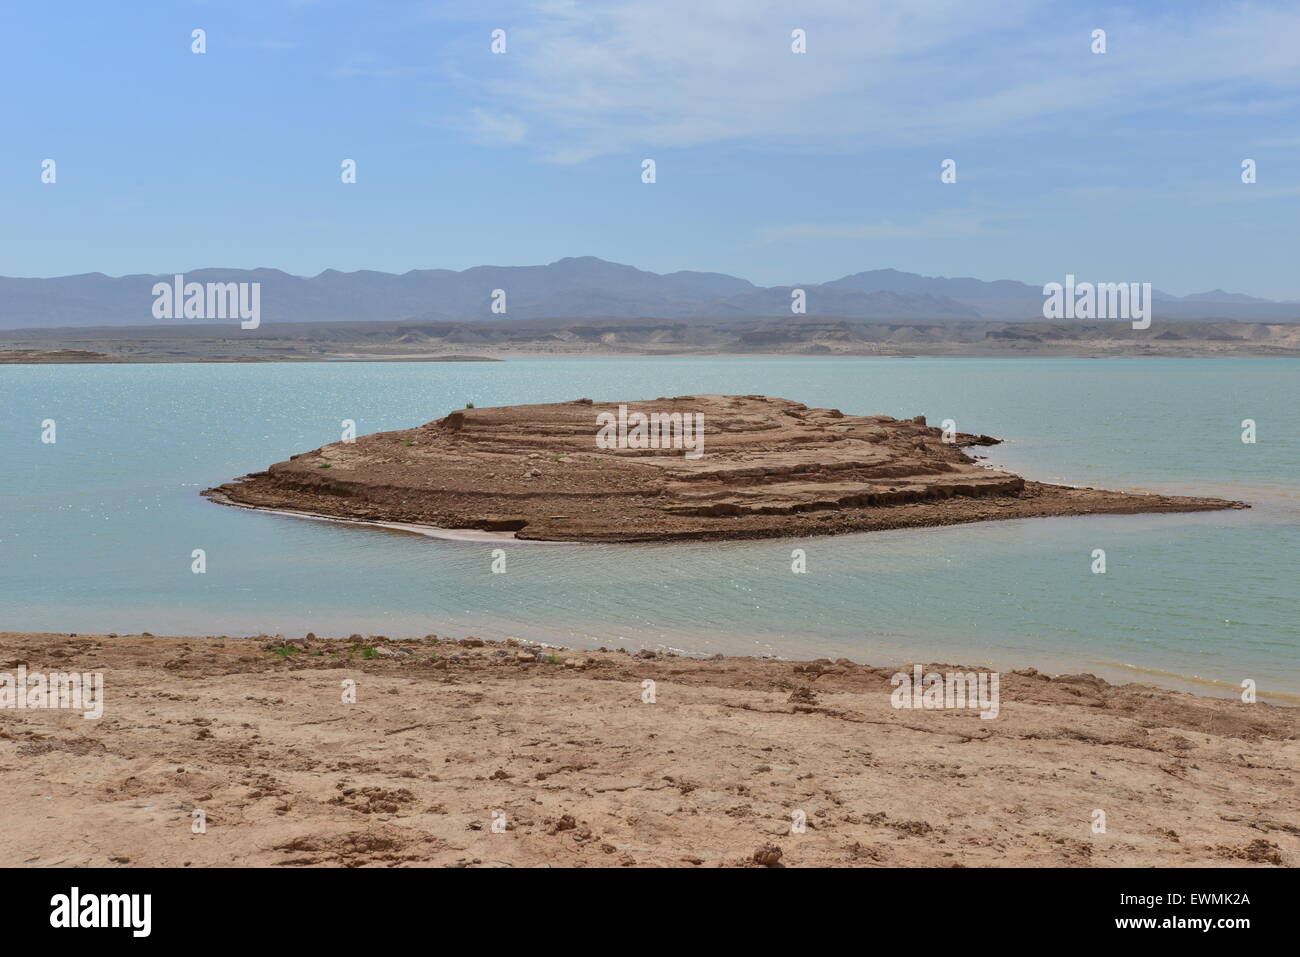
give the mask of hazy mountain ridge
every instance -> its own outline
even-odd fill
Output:
[[[423,321],[466,321],[544,318],[646,318],[690,320],[789,316],[793,289],[805,290],[807,316],[858,319],[1038,321],[1041,317],[1042,287],[1013,280],[931,277],[889,269],[865,271],[820,284],[765,287],[722,273],[687,271],[659,274],[589,256],[533,266],[477,266],[461,271],[433,269],[394,274],[370,270],[347,272],[329,269],[313,277],[294,276],[277,269],[198,269],[184,273],[188,282],[261,282],[262,322]],[[154,324],[152,285],[171,281],[174,274],[110,276],[94,273],[44,279],[0,277],[0,329],[140,325]],[[1184,297],[1153,294],[1165,317],[1276,321],[1300,321],[1300,306],[1215,290]],[[495,288],[506,291],[506,316],[490,311]]]

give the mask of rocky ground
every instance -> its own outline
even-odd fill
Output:
[[[224,323],[180,322],[154,326],[0,330],[0,361],[180,362],[195,361],[304,361],[346,358],[418,361],[445,358],[560,356],[785,355],[887,357],[899,356],[1007,357],[1058,356],[1300,356],[1300,323],[1159,318],[1146,330],[1135,330],[1124,321],[875,320],[789,316],[706,320],[565,318],[386,322],[265,322],[254,331]],[[58,359],[41,358],[62,351],[69,353]]]
[[[619,416],[620,403],[573,402],[461,410],[415,429],[368,435],[326,446],[204,493],[223,503],[366,521],[507,532],[532,540],[604,542],[801,536],[1042,516],[1208,510],[1246,506],[1221,499],[1113,492],[1028,482],[1010,473],[983,467],[961,447],[997,443],[989,435],[948,435],[924,420],[851,415],[766,396],[699,395],[625,403],[626,415],[673,415],[704,424],[699,457],[689,454],[690,441],[671,448],[599,448],[597,441],[599,416]]]
[[[1104,681],[1087,675],[1049,677],[1030,670],[1001,675],[999,715],[986,721],[970,710],[908,710],[891,706],[891,671],[847,661],[798,663],[747,658],[693,659],[603,651],[585,653],[465,640],[205,638],[2,633],[0,671],[103,672],[106,698],[100,720],[60,710],[0,710],[0,866],[888,866],[1296,866],[1300,861],[1300,712]],[[195,810],[206,815],[206,832],[194,833]],[[800,814],[807,830],[791,833]]]

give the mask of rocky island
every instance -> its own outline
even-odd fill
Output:
[[[617,542],[802,536],[1045,516],[1196,511],[1248,507],[1223,499],[1120,492],[1045,484],[981,465],[963,447],[998,444],[999,439],[930,427],[923,416],[902,420],[880,415],[852,415],[767,396],[697,395],[622,403],[571,402],[460,410],[414,429],[371,434],[321,447],[202,494],[220,503],[353,521],[494,532],[537,541]]]

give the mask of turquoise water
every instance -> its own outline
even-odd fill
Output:
[[[1287,359],[601,359],[466,363],[207,364],[0,367],[0,630],[202,634],[510,635],[572,646],[652,646],[688,651],[845,657],[886,665],[920,660],[1093,673],[1229,694],[1246,677],[1278,696],[1300,695],[1300,625],[1296,557],[1300,552],[1300,361]],[[507,573],[490,573],[492,544],[454,541],[220,507],[198,497],[200,490],[340,438],[340,420],[354,419],[360,432],[411,427],[463,406],[670,396],[697,392],[766,393],[851,412],[955,419],[958,429],[1002,436],[1008,444],[980,451],[1031,478],[1075,484],[1227,495],[1256,505],[1248,512],[1049,519],[753,543],[623,546],[507,544]],[[792,575],[790,552],[796,545],[807,551],[808,575]],[[1256,420],[1258,444],[1242,444],[1240,422]],[[206,550],[208,573],[191,574],[191,551]],[[1090,572],[1094,548],[1107,550],[1107,574]],[[57,444],[39,441],[44,419],[57,422]]]

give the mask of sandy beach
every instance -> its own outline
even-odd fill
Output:
[[[608,651],[578,652],[475,639],[304,639],[2,633],[0,671],[103,673],[103,716],[92,720],[72,710],[0,709],[0,864],[7,866],[903,866],[1295,866],[1300,863],[1300,713],[1293,709],[1106,682],[1087,675],[1048,677],[1030,669],[1001,675],[998,716],[984,720],[976,710],[894,708],[890,670],[847,661],[794,662],[745,658],[694,659]],[[202,811],[206,831],[195,834],[195,811]]]

